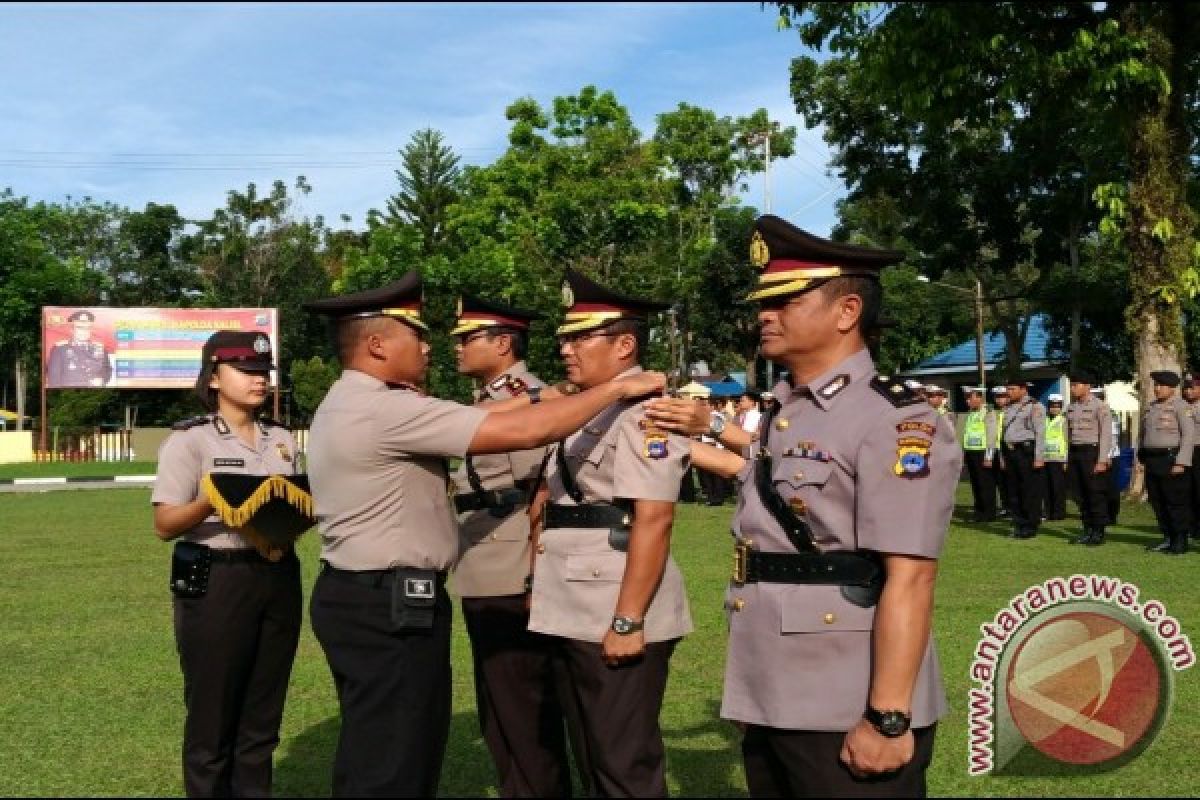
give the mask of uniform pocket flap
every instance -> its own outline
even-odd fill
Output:
[[[569,581],[620,582],[623,578],[625,569],[626,559],[624,553],[611,552],[606,553],[567,555],[565,565],[565,577]]]
[[[610,446],[609,438],[601,434],[594,434],[585,431],[569,444],[565,455],[568,461],[576,462],[586,461],[594,465],[599,465]],[[615,446],[615,441],[610,443]]]
[[[785,483],[795,489],[799,489],[803,487],[819,487],[824,485],[831,475],[832,463],[809,458],[793,457],[784,457],[779,459],[774,471],[774,476],[777,483]]]
[[[838,586],[817,587],[795,587],[801,589],[819,589],[815,591],[796,592],[794,596],[783,598],[781,604],[781,632],[785,634],[794,633],[816,633],[836,631],[871,631],[876,608],[863,608],[850,603],[844,599]]]

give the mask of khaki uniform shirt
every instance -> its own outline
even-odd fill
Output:
[[[783,405],[772,426],[760,434],[773,457],[773,484],[794,509],[802,505],[817,548],[822,552],[856,550],[937,558],[945,542],[963,455],[952,430],[943,417],[922,401],[898,407],[871,385],[877,372],[865,348],[804,387],[780,383],[774,394]],[[721,717],[781,729],[846,732],[862,718],[870,689],[875,608],[862,608],[843,599],[840,587],[759,582],[730,586],[727,595],[730,629]],[[767,552],[796,553],[785,532],[766,508],[753,482],[759,443],[750,446],[751,460],[738,476],[740,490],[732,527],[735,538],[750,539],[752,549]],[[946,712],[946,702],[932,635],[916,678],[912,700],[913,726],[927,727]]]
[[[1098,460],[1108,460],[1113,445],[1111,413],[1106,403],[1090,395],[1084,400],[1071,402],[1066,410],[1068,434],[1069,445],[1097,445]]]
[[[454,563],[458,550],[458,533],[448,495],[447,457],[463,457],[486,413],[482,410],[425,396],[410,388],[390,388],[379,379],[348,368],[330,389],[314,416],[308,441],[307,467],[322,544],[321,558],[335,568],[358,571],[410,567],[444,571]]]
[[[530,569],[530,523],[527,503],[522,503],[504,517],[496,517],[489,508],[459,514],[460,554],[453,581],[456,593],[463,597],[484,597],[519,595],[525,592],[525,579]],[[453,478],[455,494],[468,494],[474,491],[466,467],[466,461],[470,461],[484,490],[513,489],[515,481],[535,481],[548,448],[541,448],[494,455],[468,456]],[[479,402],[511,399],[525,393],[526,389],[545,385],[520,361],[483,387],[479,394]]]
[[[1192,459],[1196,436],[1195,431],[1195,423],[1191,406],[1176,393],[1164,401],[1155,401],[1150,404],[1143,416],[1140,435],[1140,446],[1148,448],[1178,448],[1178,453],[1173,464],[1187,467],[1192,466]]]
[[[536,563],[529,630],[585,641],[600,642],[610,628],[626,566],[627,554],[610,547],[608,530],[555,528],[541,531]],[[639,499],[677,502],[682,478],[691,460],[688,438],[668,434],[665,452],[648,448],[640,401],[624,401],[606,409],[556,447],[564,447],[565,458],[586,503]],[[668,556],[663,576],[644,619],[645,641],[658,642],[679,638],[691,632],[693,628],[682,576],[672,557]],[[548,503],[574,506],[559,473],[556,453],[552,452],[547,466]],[[627,375],[642,371],[639,366],[622,374]]]
[[[1004,443],[1011,445],[1034,441],[1034,460],[1044,460],[1045,450],[1045,424],[1046,412],[1044,406],[1027,394],[1020,402],[1011,404],[1005,410],[1003,437]]]
[[[297,453],[294,438],[286,428],[266,421],[256,423],[257,440],[253,447],[242,441],[218,414],[195,419],[190,427],[173,430],[159,449],[157,474],[151,502],[173,505],[187,504],[200,497],[200,482],[209,472],[225,472],[256,475],[295,474]],[[247,549],[252,545],[235,531],[229,528],[214,514],[182,536],[183,540],[203,544],[214,549]]]

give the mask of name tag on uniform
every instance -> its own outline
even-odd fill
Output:
[[[407,578],[405,581],[405,596],[409,598],[420,599],[433,599],[435,595],[434,588],[434,581],[426,579]]]
[[[245,467],[245,463],[244,459],[238,458],[214,458],[213,463],[214,467],[236,467],[243,468]]]

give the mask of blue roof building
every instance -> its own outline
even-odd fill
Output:
[[[1030,392],[1044,403],[1047,395],[1053,392],[1067,394],[1065,376],[1060,365],[1066,365],[1069,356],[1053,346],[1046,326],[1047,316],[1040,314],[1031,317],[1023,348],[1021,368],[1024,376],[1034,384]],[[904,371],[905,376],[919,377],[924,383],[940,385],[950,391],[951,402],[955,407],[962,406],[962,393],[953,390],[978,384],[978,366],[975,336],[957,345],[922,361],[914,369]],[[1007,363],[1006,336],[999,332],[985,333],[984,344],[985,372],[990,375],[996,368]]]

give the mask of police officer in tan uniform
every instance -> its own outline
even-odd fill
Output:
[[[1187,542],[1192,523],[1190,501],[1190,475],[1196,438],[1195,423],[1191,406],[1175,393],[1181,381],[1177,373],[1169,371],[1151,372],[1155,400],[1147,408],[1142,418],[1137,455],[1144,467],[1146,488],[1160,529],[1164,535],[1164,541],[1146,549],[1164,554],[1177,555],[1187,553]]]
[[[46,385],[51,388],[70,387],[101,387],[107,385],[112,375],[112,368],[107,351],[103,343],[92,338],[95,314],[87,310],[78,310],[67,318],[72,324],[72,339],[57,342],[51,350],[47,364]]]
[[[278,741],[287,687],[301,625],[301,573],[294,551],[256,550],[248,531],[230,528],[215,515],[212,503],[202,488],[208,473],[294,474],[297,448],[290,432],[275,422],[254,416],[267,397],[267,375],[273,367],[269,339],[261,333],[218,331],[205,342],[195,392],[212,413],[177,423],[160,449],[152,500],[158,538],[175,541],[171,587],[174,594],[174,625],[187,709],[183,741],[184,788],[189,797],[266,797],[271,793],[272,755]]]
[[[562,704],[559,699],[553,648],[549,638],[528,630],[527,588],[531,556],[529,507],[547,450],[541,447],[503,454],[466,457],[453,479],[460,534],[460,554],[451,584],[459,596],[473,654],[476,700],[482,734],[496,765],[501,797],[563,797],[572,795]],[[458,371],[477,380],[476,404],[496,403],[543,391],[545,385],[525,365],[530,323],[539,314],[463,295],[454,329]]]
[[[492,411],[427,397],[419,390],[428,364],[427,326],[422,317],[421,277],[414,272],[382,288],[309,303],[308,309],[333,318],[342,373],[316,411],[310,432],[307,463],[322,542],[322,568],[310,601],[313,629],[330,665],[342,713],[334,766],[333,791],[336,796],[434,796],[448,733],[451,705],[450,646],[451,606],[443,584],[460,548],[449,492],[446,458],[513,452],[537,448],[570,434],[601,410],[622,399],[662,390],[662,374],[644,374],[538,404],[539,396],[526,392],[503,410]]]
[[[607,797],[656,797],[666,795],[665,754],[659,718],[671,655],[678,641],[693,629],[682,577],[670,554],[671,532],[680,483],[689,462],[688,441],[648,423],[638,403],[621,401],[605,409],[554,448],[534,512],[541,525],[535,550],[529,630],[556,637],[567,667],[571,689],[579,704],[595,793]],[[568,309],[564,323],[557,332],[569,382],[582,388],[602,386],[613,380],[642,373],[638,362],[646,342],[646,316],[668,306],[618,294],[569,269],[563,299]]]
[[[1045,454],[1045,410],[1041,403],[1029,396],[1027,382],[1017,377],[1008,379],[1006,387],[1010,403],[1005,409],[1002,437],[1002,456],[1008,489],[1009,505],[1013,526],[1010,538],[1029,539],[1035,537],[1040,526],[1044,478],[1043,474]]]
[[[1069,447],[1068,454],[1068,472],[1069,482],[1078,501],[1083,529],[1081,536],[1072,539],[1070,543],[1097,546],[1103,544],[1108,523],[1108,496],[1112,465],[1110,456],[1113,446],[1110,410],[1106,403],[1090,392],[1095,379],[1087,370],[1075,369],[1070,374],[1070,390],[1072,401],[1066,410]]]
[[[947,710],[931,629],[935,573],[949,524],[962,456],[947,421],[903,383],[878,376],[865,344],[865,332],[874,327],[881,299],[878,272],[903,254],[836,243],[813,236],[774,216],[759,218],[750,255],[764,270],[751,299],[759,302],[762,353],[787,368],[792,377],[774,390],[782,408],[764,417],[758,443],[729,428],[719,437],[723,446],[742,449],[745,459],[696,447],[697,459],[736,473],[741,488],[734,518],[734,574],[726,599],[730,628],[722,716],[744,726],[743,756],[751,796],[917,796],[924,795],[937,721]],[[673,401],[660,401],[646,411],[650,417],[674,428],[679,418]]]

